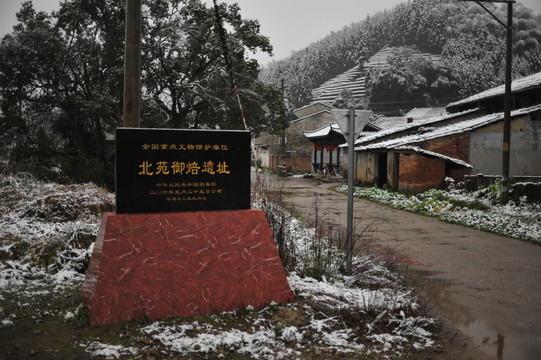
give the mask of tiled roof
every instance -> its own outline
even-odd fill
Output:
[[[495,113],[476,118],[462,121],[454,124],[433,129],[423,133],[417,133],[364,145],[363,142],[366,143],[366,138],[361,138],[357,140],[355,150],[361,151],[365,150],[386,149],[391,149],[422,142],[433,139],[471,131],[503,120],[504,113]],[[521,116],[541,110],[541,105],[537,105],[531,107],[513,111],[510,116],[514,117]]]
[[[447,108],[456,106],[475,102],[492,97],[505,95],[505,84],[487,90],[464,99],[456,102],[450,103]],[[534,74],[521,78],[512,81],[511,88],[512,92],[517,92],[531,88],[541,87],[541,72]]]
[[[405,131],[409,129],[414,130],[415,128],[426,127],[430,125],[436,124],[443,121],[470,114],[475,112],[479,109],[472,109],[464,112],[452,114],[448,114],[431,118],[421,119],[415,120],[410,123],[405,122],[397,121],[395,126],[387,127],[380,131],[368,134],[364,137],[360,137],[356,142],[356,144],[360,144],[365,143],[376,140],[380,138]]]
[[[310,139],[314,139],[321,138],[329,136],[332,132],[342,135],[342,133],[337,123],[333,123],[324,126],[319,129],[312,131],[303,130],[303,133],[306,138]]]
[[[426,108],[415,108],[405,114],[406,119],[407,118],[420,119],[428,118],[445,115],[447,113],[445,107],[434,107],[428,108],[424,107]]]

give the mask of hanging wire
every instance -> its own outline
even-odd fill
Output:
[[[226,64],[227,70],[228,70],[232,88],[235,92],[238,104],[241,114],[245,130],[248,130],[247,124],[245,118],[238,90],[235,80],[234,72],[232,62],[229,53],[228,45],[227,47],[225,28],[224,30],[222,18],[219,12],[219,8],[216,0],[213,0],[215,13],[216,22],[222,46],[223,54]]]
[[[215,13],[216,22],[222,46],[223,53],[230,79],[232,87],[235,92],[238,104],[241,114],[245,130],[248,130],[247,124],[245,118],[238,90],[235,80],[234,72],[232,62],[229,53],[229,51],[226,40],[226,35],[222,20],[216,0],[213,0]],[[260,176],[257,165],[256,168],[256,176],[259,189],[262,199],[263,204],[263,208],[266,214],[268,214],[267,202]]]

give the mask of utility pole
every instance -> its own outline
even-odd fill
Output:
[[[509,201],[509,191],[510,183],[509,185],[510,163],[510,150],[511,104],[512,100],[511,95],[511,89],[512,77],[511,73],[512,61],[512,41],[513,1],[508,1],[506,35],[507,33],[506,58],[505,92],[504,109],[504,120],[503,143],[503,153],[502,170],[503,174],[502,185],[502,198],[501,200],[504,205]]]
[[[282,127],[281,132],[282,130],[281,137],[281,145],[282,157],[284,165],[285,165],[286,152],[285,124],[282,124]],[[281,84],[282,98],[284,102],[285,100],[285,80],[283,79],[281,79]]]
[[[513,3],[517,2],[513,0],[458,0],[461,1],[472,1],[477,3],[495,19],[499,23],[506,29],[506,62],[505,85],[504,112],[503,147],[502,148],[502,189],[501,202],[504,204],[508,203],[510,186],[509,182],[510,166],[510,139],[511,117],[511,111],[512,99],[511,95],[512,73],[512,51]],[[501,3],[507,3],[507,23],[505,23],[492,13],[482,2]]]
[[[123,113],[123,127],[140,127],[140,121],[141,67],[141,4],[142,0],[127,0],[126,7],[125,53],[124,74],[124,90]]]

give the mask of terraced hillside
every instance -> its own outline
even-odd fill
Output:
[[[367,92],[365,84],[366,75],[372,70],[389,66],[387,59],[392,53],[394,48],[386,46],[372,56],[363,64],[362,69],[358,65],[337,76],[327,81],[320,86],[312,91],[311,103],[321,102],[327,104],[331,104],[343,90],[351,90],[352,94],[357,100],[367,96]],[[441,57],[439,55],[424,53],[423,56],[434,62],[439,62]]]

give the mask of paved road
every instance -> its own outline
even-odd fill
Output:
[[[368,244],[375,250],[400,258],[404,269],[420,290],[434,301],[433,309],[444,322],[450,333],[456,334],[447,350],[445,359],[463,359],[534,360],[541,359],[541,246],[442,222],[436,219],[413,214],[362,200],[356,199],[354,213],[356,232],[363,232],[362,243],[357,243],[356,248]],[[302,216],[310,222],[314,217],[315,212],[330,225],[346,227],[347,197],[331,190],[336,185],[310,179],[282,178],[272,175],[268,175],[261,179],[269,197],[279,193],[285,206],[298,216]]]

